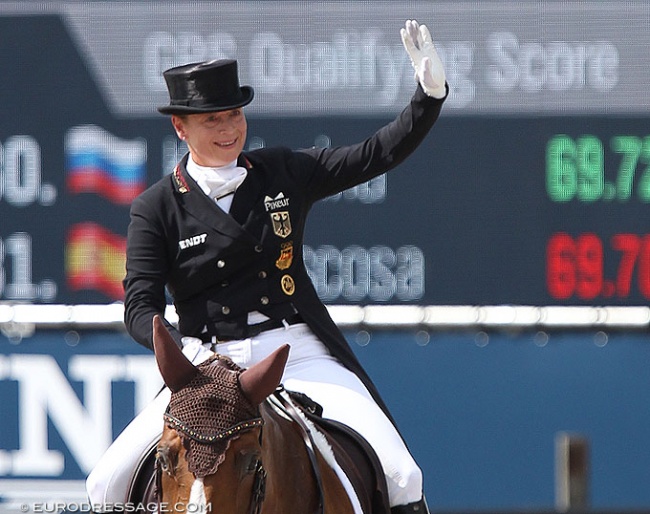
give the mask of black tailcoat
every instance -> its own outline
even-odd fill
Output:
[[[239,338],[248,311],[260,311],[277,320],[297,311],[312,330],[338,359],[362,379],[382,407],[386,410],[375,388],[317,295],[303,263],[303,235],[307,214],[314,202],[364,182],[396,166],[415,150],[438,118],[443,101],[427,97],[419,86],[410,103],[397,118],[361,143],[344,147],[293,151],[286,148],[261,149],[241,154],[238,164],[248,169],[248,175],[234,196],[230,214],[224,212],[200,189],[185,169],[186,155],[173,172],[146,190],[133,202],[127,240],[127,272],[125,280],[125,321],[128,332],[140,343],[152,349],[152,317],[165,312],[167,287],[179,316],[178,332],[168,324],[178,342],[181,335],[205,338],[213,335],[220,339]]]

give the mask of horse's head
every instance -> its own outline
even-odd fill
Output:
[[[286,344],[264,360],[246,370],[241,369],[228,358],[216,354],[196,367],[187,359],[169,333],[158,315],[154,319],[154,348],[157,363],[164,381],[172,393],[168,409],[165,415],[165,428],[157,449],[157,456],[161,471],[162,500],[166,508],[204,502],[206,497],[213,500],[211,508],[220,511],[214,500],[224,504],[224,512],[246,512],[250,500],[250,494],[260,479],[261,431],[262,419],[260,415],[259,404],[276,389],[280,382],[290,347]],[[213,494],[215,486],[221,491],[230,491],[227,496]],[[236,497],[239,490],[246,492],[241,499]],[[247,505],[236,506],[239,501]]]

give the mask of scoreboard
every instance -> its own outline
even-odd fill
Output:
[[[413,17],[429,25],[444,62],[451,90],[439,121],[418,150],[394,171],[318,203],[311,213],[304,250],[305,263],[320,297],[327,303],[454,305],[645,305],[650,298],[650,127],[649,60],[650,8],[646,2],[345,2],[250,1],[210,3],[202,2],[82,2],[0,3],[0,61],[4,76],[0,93],[0,301],[14,303],[101,304],[121,301],[128,208],[135,195],[170,171],[183,152],[167,118],[157,114],[156,107],[168,103],[161,72],[169,66],[211,58],[239,58],[242,82],[254,86],[256,98],[246,111],[249,124],[248,149],[279,145],[296,148],[357,143],[396,116],[415,90],[412,71],[398,35],[404,20]]]
[[[393,272],[409,275],[412,295],[421,288],[426,304],[625,305],[645,305],[650,298],[650,240],[647,217],[650,187],[650,142],[647,119],[575,116],[534,118],[444,118],[419,152],[409,160],[404,170],[387,175],[381,189],[382,204],[344,206],[350,212],[340,217],[332,212],[332,226],[318,229],[330,240],[345,240],[345,244],[354,245],[353,237],[345,237],[346,227],[354,227],[355,241],[387,241],[392,250],[414,244],[406,256],[375,257],[374,266],[372,255],[346,265],[357,280],[369,274],[370,288],[379,286],[388,270],[381,263],[391,263]],[[345,270],[345,257],[334,253],[332,269]],[[424,264],[423,283],[418,283],[420,258]],[[326,204],[319,207],[327,217]],[[396,262],[402,262],[406,269],[400,269]],[[328,287],[320,283],[326,296]]]

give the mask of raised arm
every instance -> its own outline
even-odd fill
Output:
[[[417,88],[410,102],[397,118],[360,143],[352,145],[324,149],[314,148],[302,151],[297,159],[312,160],[312,173],[303,178],[308,181],[306,191],[313,196],[313,201],[336,193],[353,186],[362,183],[395,167],[403,161],[418,147],[436,121],[448,92],[443,65],[437,53],[429,31],[425,25],[419,25],[415,20],[408,20],[401,30],[402,41],[414,68]],[[307,166],[303,162],[302,169]]]

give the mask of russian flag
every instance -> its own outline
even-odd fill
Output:
[[[65,162],[68,189],[72,194],[87,193],[95,193],[103,196],[115,203],[128,205],[146,186],[146,171],[147,149],[146,141],[142,139],[126,140],[114,136],[100,127],[93,125],[82,125],[71,128],[65,136]]]
[[[69,230],[66,240],[66,274],[68,286],[73,290],[92,289],[100,291],[115,300],[122,300],[124,296],[122,281],[125,275],[126,253],[126,238],[115,234],[97,224],[89,222],[84,222],[72,226]]]

